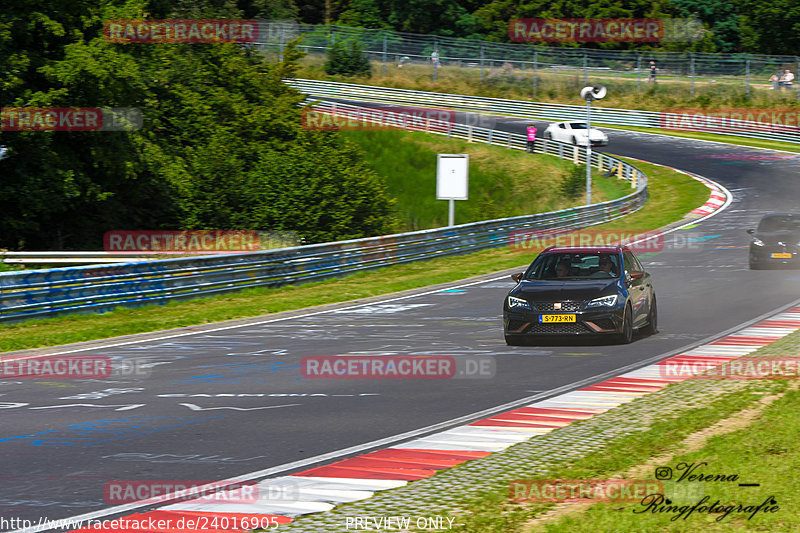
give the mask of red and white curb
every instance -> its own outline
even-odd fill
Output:
[[[260,499],[252,503],[225,503],[224,491],[221,498],[192,500],[171,504],[154,511],[126,516],[119,520],[163,520],[175,525],[180,520],[204,518],[208,524],[217,524],[216,528],[204,531],[246,531],[231,525],[244,521],[279,524],[290,523],[293,517],[332,510],[336,505],[367,499],[377,492],[402,486],[412,481],[432,476],[438,471],[500,451],[531,438],[597,415],[691,377],[687,375],[674,375],[665,368],[686,363],[710,368],[747,355],[800,329],[800,306],[795,306],[703,345],[679,353],[658,362],[586,387],[437,433],[396,445],[290,475],[265,480],[257,484],[259,494],[283,496],[272,499]],[[72,531],[84,533],[103,531],[142,533],[143,529],[105,527],[100,529],[93,526]],[[146,528],[151,533],[178,533],[176,528]]]
[[[694,217],[701,217],[709,215],[713,213],[727,204],[729,196],[721,187],[714,183],[707,180],[700,180],[711,189],[710,197],[705,204],[691,211],[689,216]]]

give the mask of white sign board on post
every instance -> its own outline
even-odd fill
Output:
[[[449,205],[448,226],[454,226],[454,200],[468,200],[468,178],[469,158],[469,154],[437,154],[437,200],[449,200]]]

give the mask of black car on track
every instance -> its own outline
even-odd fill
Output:
[[[622,343],[631,343],[634,328],[639,328],[648,333],[657,333],[657,313],[656,296],[650,275],[631,251],[625,246],[602,247],[550,247],[542,251],[524,273],[511,276],[518,283],[505,298],[503,312],[505,341],[509,345],[521,345],[538,336],[566,336],[605,335],[614,336]]]
[[[800,213],[774,213],[763,216],[756,229],[746,230],[752,237],[749,250],[749,264],[751,269],[760,269],[785,266],[792,267],[800,267]]]

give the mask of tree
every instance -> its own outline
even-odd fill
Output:
[[[337,74],[348,76],[363,75],[370,76],[371,72],[371,65],[368,58],[363,52],[361,45],[356,40],[340,40],[333,45],[328,51],[327,60],[324,66],[325,72],[332,75]]]
[[[145,4],[131,1],[120,7],[80,0],[65,7],[45,2],[16,2],[6,8],[0,28],[0,68],[8,73],[0,82],[5,107],[41,106],[132,107],[141,109],[145,120],[140,132],[9,132],[2,135],[9,156],[0,161],[0,247],[38,249],[98,248],[104,232],[113,229],[292,229],[310,241],[373,235],[392,231],[391,200],[376,175],[365,168],[359,157],[334,133],[304,131],[299,120],[305,96],[281,82],[294,74],[300,56],[294,44],[287,45],[282,63],[270,64],[250,49],[236,44],[116,44],[101,38],[102,20],[145,17]]]
[[[800,45],[800,3],[796,0],[777,0],[768,3],[763,1],[743,0],[738,6],[741,30],[741,49],[746,52],[766,54],[796,55]]]

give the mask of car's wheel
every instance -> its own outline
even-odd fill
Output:
[[[573,136],[572,139],[572,144],[576,146],[578,145],[577,138],[578,137]]]
[[[523,340],[523,339],[520,338],[515,336],[511,336],[505,335],[505,341],[508,346],[522,346],[525,344]]]
[[[545,133],[545,138],[549,140],[551,140],[553,139],[552,132],[548,132],[550,131],[546,132]]]
[[[657,323],[658,317],[657,308],[657,304],[655,294],[652,294],[652,301],[650,309],[648,316],[648,322],[643,331],[647,334],[652,335],[658,333]]]
[[[619,343],[624,344],[628,344],[632,342],[633,336],[633,324],[632,313],[630,305],[627,305],[624,314],[623,322],[622,326],[622,330],[619,336]]]

